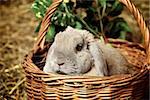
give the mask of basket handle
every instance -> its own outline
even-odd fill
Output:
[[[146,50],[147,59],[147,63],[150,64],[150,36],[148,27],[147,27],[143,17],[140,13],[138,9],[136,8],[134,4],[129,1],[131,0],[118,0],[126,6],[133,15],[135,18],[140,28],[141,32],[142,36],[143,34],[144,40],[144,46]],[[59,5],[63,0],[53,0],[53,1],[52,5],[48,8],[46,13],[42,21],[40,29],[38,34],[37,41],[34,45],[33,51],[36,52],[38,47],[39,45],[42,50],[44,47],[45,40],[45,36],[49,26],[51,25],[50,19],[56,10]]]
[[[132,4],[130,0],[118,0],[125,5],[133,15],[137,22],[141,31],[142,36],[143,34],[144,42],[144,46],[146,50],[147,59],[147,63],[150,64],[150,35],[148,27],[147,27],[143,17],[140,13],[138,9],[137,9],[133,3]]]

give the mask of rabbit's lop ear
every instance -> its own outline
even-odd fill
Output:
[[[101,76],[105,76],[109,74],[108,73],[106,61],[104,58],[103,54],[98,44],[94,38],[94,36],[90,33],[87,31],[85,30],[82,32],[81,33],[83,36],[85,40],[86,41],[87,41],[89,46],[89,50],[93,58],[94,62],[94,66],[96,70],[97,75]]]
[[[99,47],[97,43],[96,42],[92,42],[90,43],[89,44],[89,49],[91,53],[91,54],[93,57],[95,68],[97,72],[97,75],[101,76],[105,76],[109,74],[108,73],[106,61],[103,56],[102,52]]]

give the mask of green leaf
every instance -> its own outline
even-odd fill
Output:
[[[36,16],[38,18],[42,18],[43,16],[40,12],[36,13],[35,17]]]
[[[38,25],[35,30],[35,32],[39,32],[39,31],[42,21],[38,24]]]
[[[52,0],[35,0],[31,7],[36,17],[39,19],[43,18],[48,7],[52,4]]]
[[[87,8],[93,13],[96,13],[96,9],[92,7]]]
[[[76,23],[75,28],[80,29],[82,29],[82,24],[80,22],[76,21]]]
[[[117,0],[113,3],[113,4],[108,14],[110,16],[116,16],[120,14],[121,14],[121,13],[123,10],[123,5]]]
[[[99,4],[103,7],[107,6],[106,5],[106,1],[108,0],[99,0]]]
[[[123,24],[122,22],[120,26],[122,27],[123,31],[130,32],[131,32],[131,30],[127,23],[125,21]]]
[[[37,3],[33,3],[31,7],[32,8],[34,13],[39,12],[39,6],[38,8]]]
[[[52,41],[54,38],[56,32],[55,31],[55,26],[52,24],[51,24],[47,32],[46,37],[46,41]]]
[[[120,37],[118,38],[123,39],[125,40],[126,38],[126,32],[122,31],[120,33]]]
[[[120,37],[121,36],[124,40],[125,35],[127,32],[131,32],[131,29],[130,28],[124,19],[119,17],[114,18],[113,20],[109,21],[105,27],[105,32],[107,37],[116,38]]]

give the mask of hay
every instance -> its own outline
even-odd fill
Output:
[[[24,55],[28,53],[28,51],[32,48],[35,38],[34,38],[36,34],[32,34],[34,33],[34,29],[37,24],[34,16],[30,9],[32,2],[25,0],[18,0],[16,1],[11,1],[11,3],[3,5],[0,5],[0,51],[0,95],[0,99],[6,99],[8,100],[17,99],[21,100],[26,98],[24,83],[25,83],[25,78],[23,70],[21,66],[21,62],[23,61]]]

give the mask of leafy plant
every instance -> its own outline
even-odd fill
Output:
[[[43,18],[48,7],[52,4],[52,0],[35,0],[33,4],[32,5],[33,13],[34,11],[35,15],[38,19],[42,19]]]
[[[116,0],[64,0],[59,6],[58,8],[53,15],[51,19],[52,25],[50,26],[46,36],[49,41],[53,40],[54,37],[56,33],[60,32],[58,31],[63,31],[67,26],[71,26],[75,28],[88,30],[92,33],[97,37],[100,38],[101,34],[104,37],[118,38],[122,38],[125,39],[126,35],[127,32],[131,32],[130,28],[129,27],[123,18],[118,17],[118,15],[120,15],[123,9],[123,5]],[[52,4],[52,0],[35,0],[35,1],[32,6],[33,12],[34,10],[35,15],[38,19],[42,20],[48,7]],[[39,25],[37,28],[37,32],[38,31],[40,24]]]

